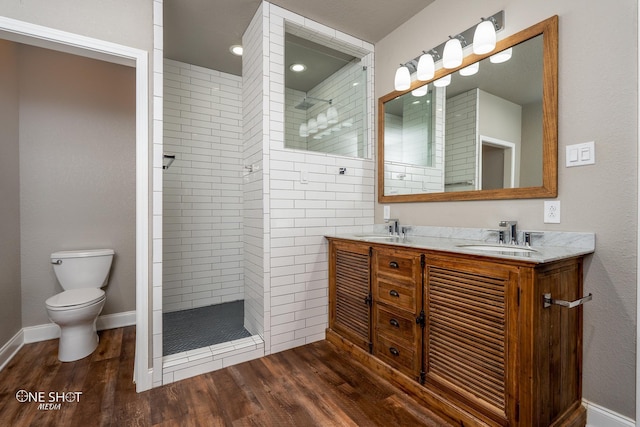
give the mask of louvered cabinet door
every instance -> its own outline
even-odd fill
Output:
[[[444,392],[453,400],[473,408],[498,425],[515,425],[517,414],[517,370],[518,268],[480,260],[464,260],[453,257],[441,258],[427,257],[425,269],[424,303],[426,318],[423,341],[425,386]]]
[[[369,245],[331,240],[330,245],[329,279],[330,295],[329,299],[330,309],[329,327],[334,331],[357,346],[369,351],[371,342],[370,333],[370,264]]]

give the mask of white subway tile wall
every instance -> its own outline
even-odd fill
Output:
[[[446,132],[447,137],[445,150],[446,160],[445,182],[446,190],[471,190],[475,188],[476,152],[476,136],[478,132],[477,126],[478,96],[477,89],[473,89],[464,93],[448,99],[446,105]]]
[[[163,310],[168,312],[244,299],[243,251],[242,114],[242,94],[240,77],[176,61],[164,59],[164,152],[175,155],[176,159],[169,169],[164,170],[163,215],[164,242],[163,253]]]
[[[367,133],[365,127],[368,123],[366,119],[366,72],[363,68],[363,61],[355,59],[339,70],[312,89],[307,93],[287,88],[285,90],[285,147],[290,148],[297,148],[345,156],[363,158],[368,157]],[[300,136],[300,124],[316,117],[321,113],[327,114],[329,107],[334,107],[338,113],[338,123],[328,124],[327,128],[307,137]],[[313,104],[306,112],[295,107],[304,100],[306,96],[311,97],[306,101]]]
[[[443,161],[444,157],[444,138],[445,96],[446,90],[442,88],[433,88],[431,119],[427,126],[433,126],[433,150],[430,154],[432,164],[428,166],[422,166],[414,163],[411,159],[422,159],[420,163],[427,164],[427,152],[420,147],[420,141],[424,142],[428,138],[421,134],[417,139],[414,132],[405,132],[405,128],[412,129],[417,123],[420,128],[424,129],[423,121],[418,117],[409,115],[406,118],[391,114],[385,114],[385,134],[384,138],[385,148],[384,189],[385,195],[408,194],[431,192],[441,192],[445,189],[444,185],[445,173]],[[412,102],[411,98],[407,98],[406,104]],[[408,144],[404,145],[407,138]]]
[[[268,47],[269,77],[274,79],[279,83],[267,86],[270,93],[268,117],[270,128],[266,140],[269,145],[269,165],[268,186],[264,192],[264,202],[270,213],[269,230],[269,256],[265,258],[265,271],[269,271],[270,285],[268,295],[270,308],[268,338],[265,338],[265,353],[269,354],[324,339],[328,320],[328,279],[327,246],[324,236],[328,234],[369,231],[372,227],[375,192],[374,163],[372,159],[346,157],[333,154],[284,149],[285,124],[283,111],[286,111],[284,86],[280,84],[284,69],[284,54],[283,50],[285,31],[349,53],[362,59],[360,66],[368,67],[369,75],[365,82],[367,95],[366,114],[368,118],[366,140],[359,153],[351,152],[352,156],[371,154],[373,127],[373,93],[372,80],[373,46],[299,16],[273,5],[266,4],[269,9],[269,33],[264,36]],[[346,168],[344,175],[339,173],[340,168]]]
[[[162,255],[163,237],[163,214],[162,210],[163,198],[163,65],[163,39],[160,35],[163,31],[163,0],[154,0],[153,5],[154,44],[153,57],[153,115],[152,138],[153,144],[152,185],[153,189],[152,196],[152,225],[153,229],[152,236],[152,304],[149,308],[152,314],[152,324],[149,329],[152,337],[152,387],[162,386],[163,381],[162,320],[162,308],[163,282],[162,273],[163,259]]]
[[[243,117],[243,165],[245,165],[243,183],[243,218],[244,239],[243,243],[245,292],[245,328],[254,335],[258,334],[265,337],[265,275],[264,266],[265,217],[263,197],[265,179],[263,172],[264,132],[263,128],[269,124],[265,116],[264,105],[268,106],[268,99],[265,95],[265,83],[268,73],[265,69],[265,50],[269,42],[268,34],[263,34],[264,9],[266,4],[262,3],[243,36],[244,54],[242,58],[243,64],[242,89]]]

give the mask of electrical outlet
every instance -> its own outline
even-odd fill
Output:
[[[560,223],[560,216],[561,212],[560,207],[560,201],[556,200],[552,201],[544,201],[544,223]]]

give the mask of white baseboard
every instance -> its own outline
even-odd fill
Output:
[[[124,312],[100,316],[98,317],[96,325],[98,330],[102,330],[113,329],[127,326],[131,326],[136,324],[136,311],[130,311],[128,312]]]
[[[20,330],[5,344],[0,349],[0,372],[22,347],[24,343],[24,335],[23,330]]]
[[[635,427],[636,425],[635,421],[629,418],[609,410],[601,406],[583,399],[583,404],[587,410],[587,422],[586,427]]]
[[[52,323],[40,325],[22,328],[24,335],[24,343],[26,344],[38,342],[53,339],[60,338],[60,329],[57,324]]]
[[[60,327],[54,323],[50,323],[46,324],[23,328],[24,334],[24,343],[31,343],[43,341],[51,339],[55,339],[60,337]],[[130,312],[125,312],[99,316],[96,323],[97,330],[105,330],[134,325],[136,324],[135,311],[128,311]]]

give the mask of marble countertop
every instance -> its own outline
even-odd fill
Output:
[[[464,254],[480,255],[495,258],[524,261],[532,263],[545,263],[589,254],[595,252],[595,235],[591,233],[551,232],[536,232],[537,239],[534,239],[530,247],[520,246],[499,245],[493,240],[485,239],[494,230],[444,228],[438,227],[421,227],[420,234],[414,234],[408,233],[407,237],[392,237],[378,229],[370,233],[364,233],[344,234],[326,237],[336,238],[420,249],[442,251]],[[489,246],[490,250],[474,248],[471,246]],[[524,249],[531,249],[530,252],[519,252]]]

